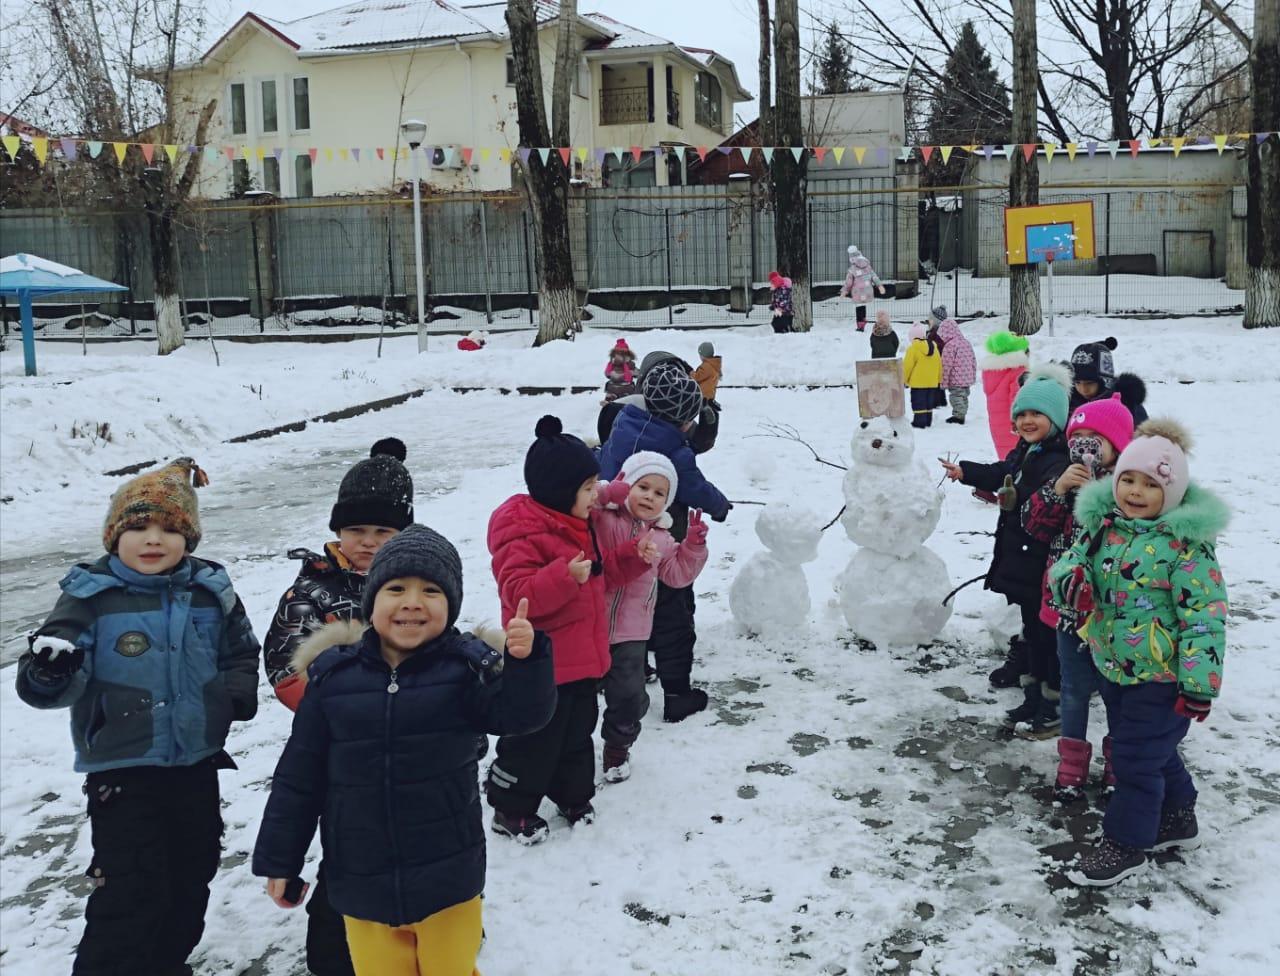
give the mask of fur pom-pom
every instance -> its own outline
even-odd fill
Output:
[[[1049,361],[1033,366],[1026,375],[1026,382],[1041,379],[1050,380],[1056,382],[1065,390],[1070,391],[1073,384],[1073,377],[1071,369],[1064,364],[1054,361]]]
[[[1026,353],[1029,348],[1029,344],[1025,337],[1002,330],[992,333],[986,340],[984,346],[987,353],[992,356],[1002,356],[1013,353]]]
[[[535,427],[535,437],[550,437],[560,435],[563,431],[563,426],[561,421],[558,417],[551,415],[544,415],[537,423]]]
[[[500,654],[506,646],[506,634],[504,629],[493,621],[484,621],[472,628],[471,633]]]
[[[370,457],[382,455],[390,456],[403,463],[407,455],[406,445],[399,439],[395,437],[386,437],[375,442],[370,449]]]
[[[1191,436],[1185,427],[1175,420],[1167,417],[1146,419],[1134,432],[1135,439],[1141,437],[1163,437],[1176,445],[1185,453],[1191,453],[1193,442]]]
[[[1115,392],[1119,393],[1125,406],[1131,409],[1136,406],[1140,406],[1145,402],[1147,393],[1145,384],[1137,375],[1130,373],[1123,373],[1116,377],[1113,388]]]
[[[1110,350],[1113,351],[1118,347],[1118,340],[1114,337],[1110,337],[1110,336],[1096,344],[1104,346]]]

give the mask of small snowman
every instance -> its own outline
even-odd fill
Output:
[[[750,634],[776,633],[803,629],[807,623],[810,607],[810,594],[803,564],[816,558],[822,531],[820,517],[811,510],[785,502],[770,503],[762,510],[755,523],[755,532],[768,551],[754,554],[745,564],[731,585],[729,599],[732,615],[741,629]]]
[[[905,418],[894,419],[882,416],[861,421],[852,440],[853,463],[844,480],[845,511],[840,518],[849,538],[860,546],[836,584],[842,610],[852,631],[883,649],[904,648],[933,641],[951,615],[951,607],[941,604],[951,586],[945,562],[923,545],[939,523],[943,493],[933,482],[924,464],[915,457],[910,425]]]

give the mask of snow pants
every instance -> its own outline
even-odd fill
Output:
[[[541,729],[530,734],[501,736],[496,744],[496,757],[490,766],[486,790],[489,805],[510,815],[527,817],[535,815],[544,795],[563,809],[582,806],[595,795],[595,750],[592,738],[599,714],[597,698],[598,679],[589,678],[558,685],[556,708],[549,722]]]
[[[1029,673],[1036,681],[1046,683],[1053,691],[1058,691],[1061,685],[1056,630],[1039,620],[1039,600],[1025,604],[1019,604],[1023,629],[1023,634],[1028,646]]]
[[[773,331],[777,334],[789,333],[792,331],[793,317],[793,313],[785,313],[773,317],[772,322]]]
[[[1192,780],[1179,755],[1177,747],[1189,729],[1190,721],[1173,711],[1179,691],[1177,684],[1170,682],[1149,682],[1128,686],[1120,686],[1102,678],[1100,690],[1106,707],[1112,748],[1111,758],[1117,789],[1108,804],[1103,823],[1104,834],[1119,843],[1143,849],[1149,848],[1155,843],[1162,811],[1182,808],[1195,802],[1197,793]]]
[[[1089,649],[1074,632],[1058,630],[1056,634],[1060,674],[1060,701],[1061,735],[1066,739],[1087,740],[1090,699],[1104,681],[1095,666]]]
[[[940,389],[934,388],[910,388],[910,398],[913,416],[912,421],[912,426],[918,428],[926,428],[932,425],[934,408],[939,405],[938,401],[941,395]]]
[[[652,652],[659,680],[665,694],[683,694],[690,690],[694,648],[697,638],[695,623],[696,603],[692,586],[681,588],[672,588],[658,581],[652,632],[647,647]]]
[[[307,901],[305,910],[309,914],[306,941],[306,962],[308,971],[315,976],[354,976],[355,972],[348,947],[344,919],[331,905],[328,898],[325,874],[325,864],[322,859],[318,867],[315,885]]]
[[[949,387],[946,392],[952,408],[952,417],[958,420],[965,420],[968,411],[970,388],[966,387]]]
[[[220,862],[222,827],[217,769],[235,767],[224,752],[187,767],[140,766],[90,773],[85,780],[93,853],[87,875],[95,885],[85,908],[86,924],[73,967],[73,976],[179,976],[190,973],[186,960],[201,939],[211,883]]]
[[[475,963],[482,939],[482,899],[478,896],[468,901],[448,907],[414,924],[395,927],[376,922],[345,917],[345,925],[357,976],[478,976]]]
[[[602,740],[609,745],[628,748],[635,742],[641,732],[641,721],[651,707],[645,679],[646,641],[629,641],[610,645],[612,664],[603,681],[606,706],[602,718]]]

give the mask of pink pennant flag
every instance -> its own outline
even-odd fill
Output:
[[[473,147],[462,147],[460,151],[465,165],[470,167],[474,151]]]
[[[568,167],[570,163],[571,151],[571,147],[559,147],[557,151],[565,167]]]
[[[223,146],[222,150],[229,162],[233,162],[235,157],[235,146]]]
[[[1141,140],[1136,138],[1127,141],[1131,157],[1136,158],[1141,148]]]
[[[926,167],[929,163],[935,147],[926,145],[921,147],[921,154]]]
[[[146,163],[150,165],[154,156],[155,146],[154,144],[140,144],[139,147]]]
[[[380,147],[375,147],[375,151],[376,155],[379,160],[384,160],[384,147],[378,146]]]
[[[1029,163],[1035,155],[1037,148],[1037,144],[1033,143],[1024,143],[1021,146],[1025,161]]]
[[[639,146],[630,146],[630,152],[635,163],[640,163],[643,153],[643,148]]]
[[[820,165],[824,162],[828,149],[825,147],[814,147],[813,151],[815,155],[818,164]]]
[[[318,147],[308,147],[307,152],[309,158],[313,164],[316,162],[318,155]]]

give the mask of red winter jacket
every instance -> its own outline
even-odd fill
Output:
[[[990,431],[998,458],[1004,458],[1019,444],[1019,436],[1013,430],[1011,410],[1021,386],[1018,381],[1020,375],[1027,371],[1025,355],[1015,353],[1002,356],[988,356],[981,363],[983,389],[986,397]]]
[[[468,337],[465,337],[457,342],[457,349],[464,351],[477,351],[483,349],[483,345]]]
[[[551,637],[556,685],[606,675],[610,665],[608,618],[605,594],[606,579],[619,587],[647,572],[648,565],[639,555],[634,539],[605,552],[598,549],[586,521],[545,507],[524,493],[507,499],[490,517],[487,540],[501,604],[501,617],[504,627],[522,598],[529,599],[528,618],[533,627]],[[569,574],[568,563],[581,552],[602,563],[603,570],[581,585]]]

